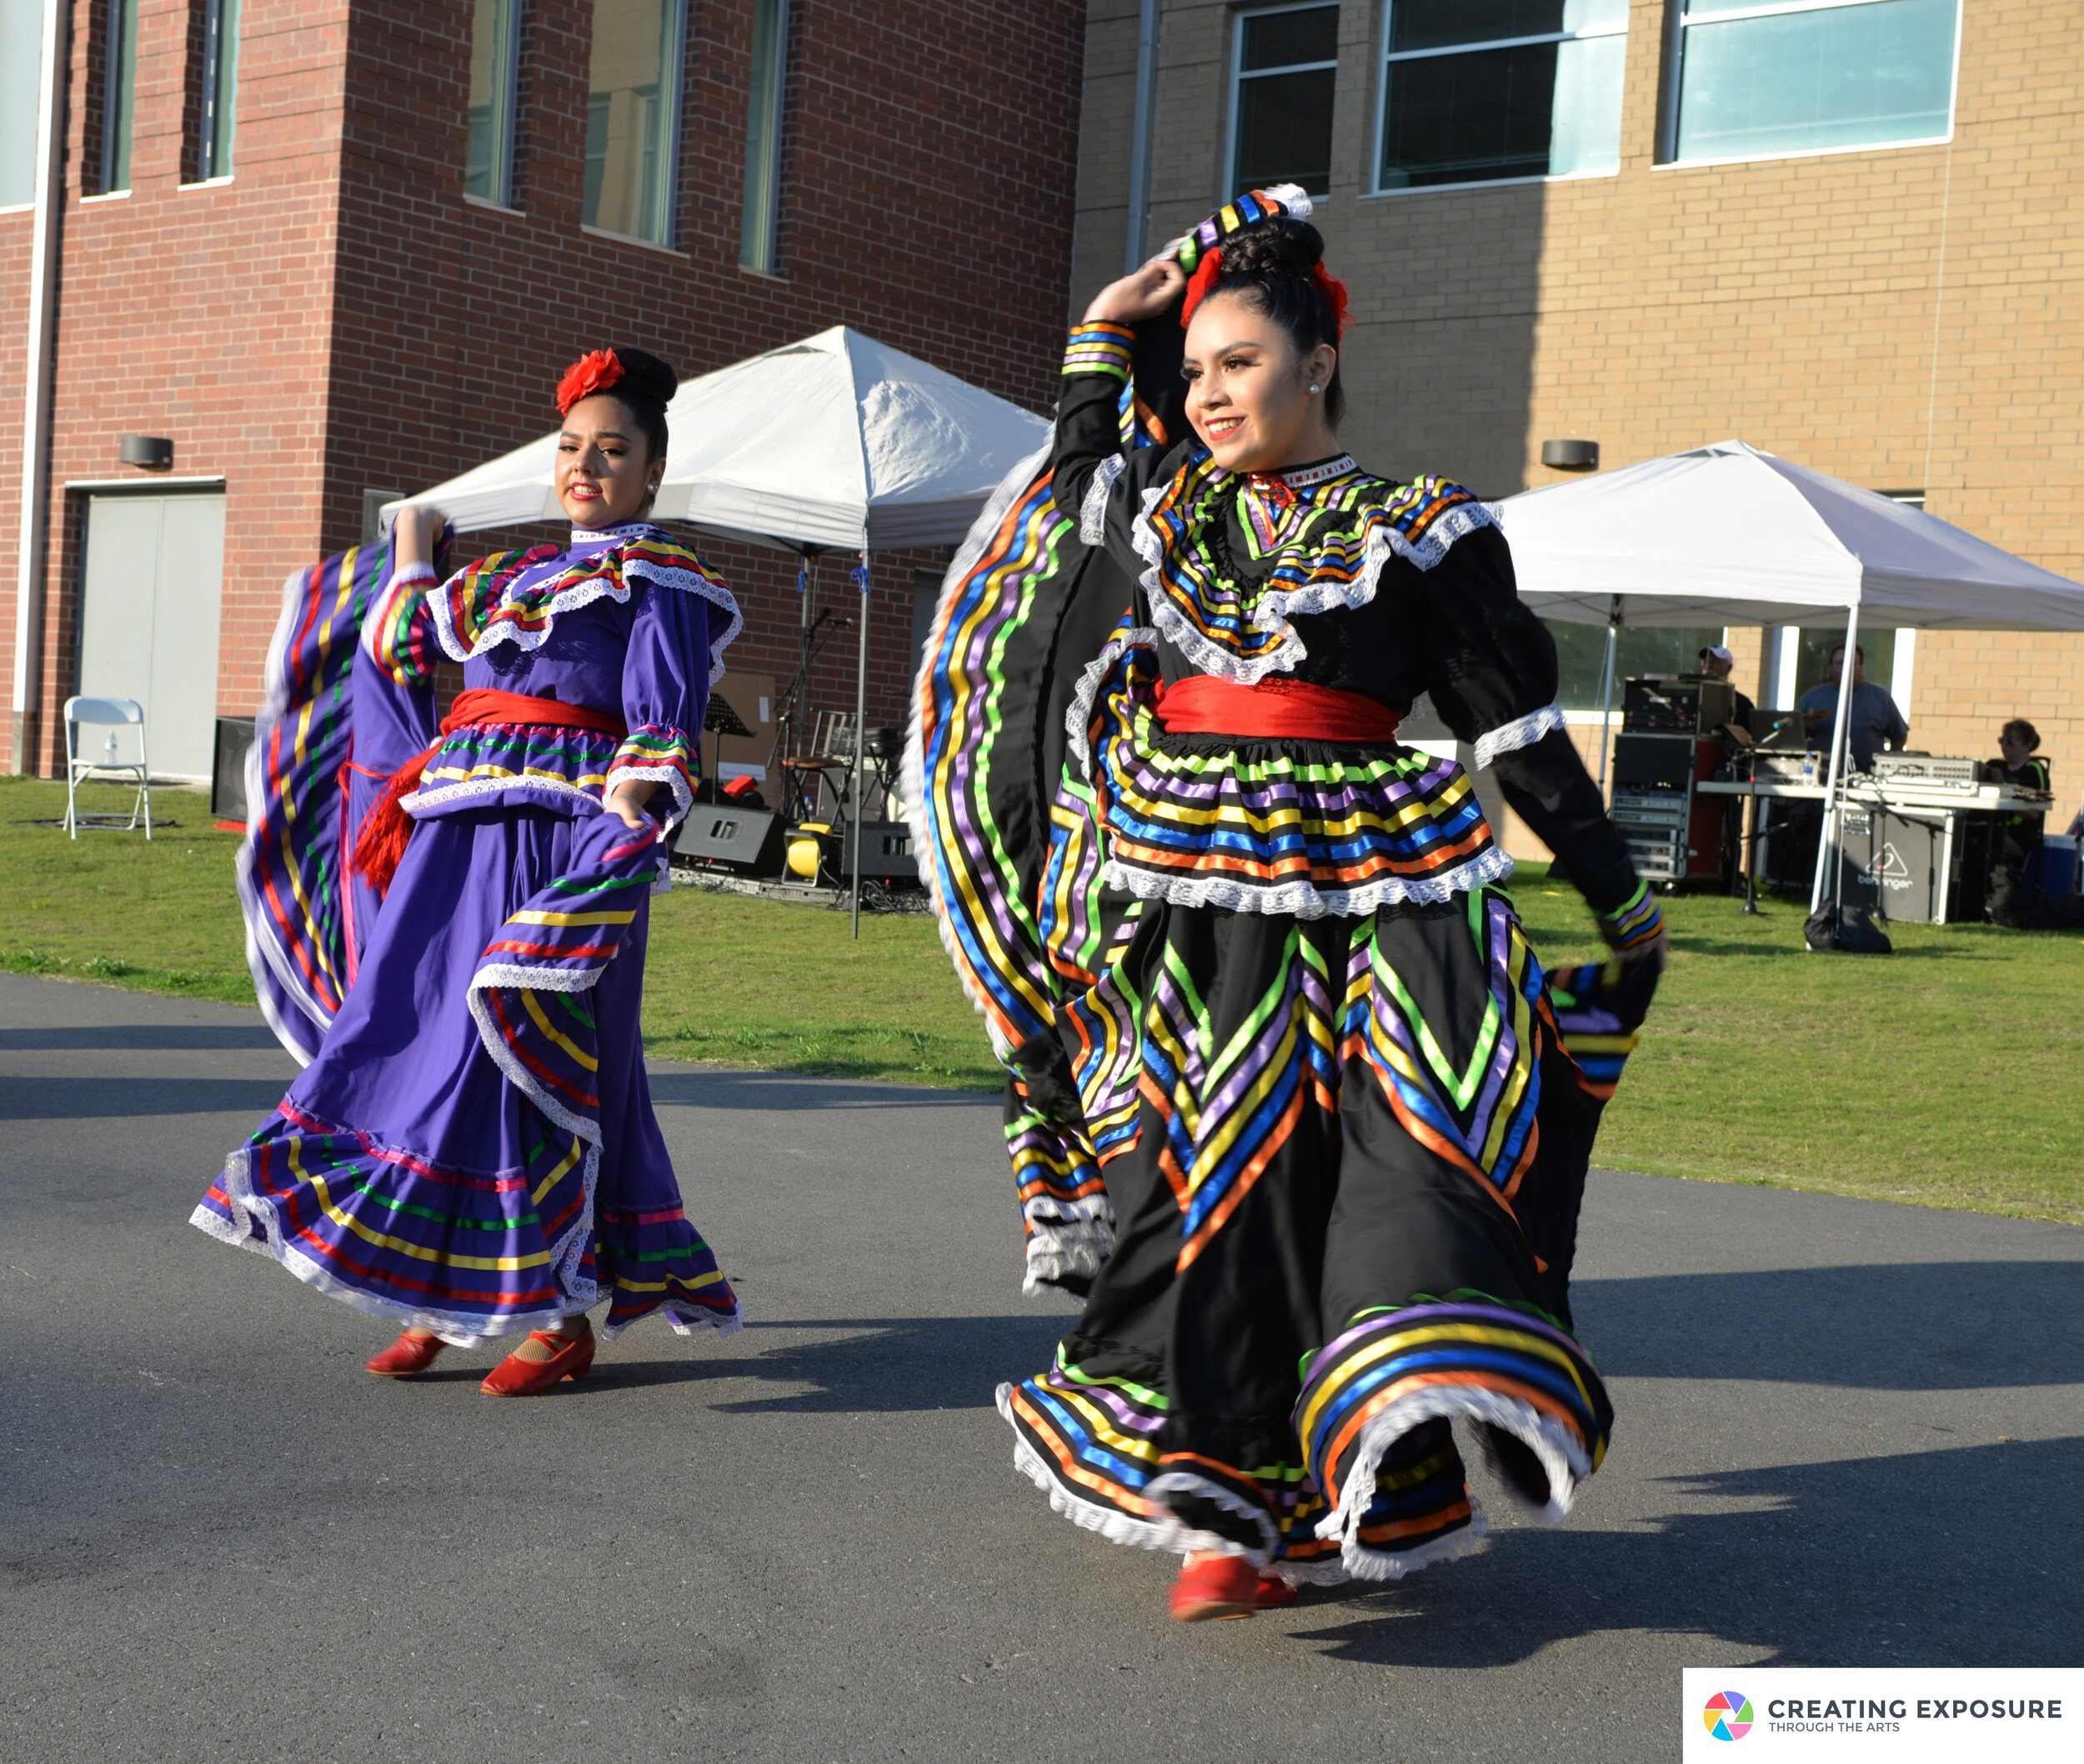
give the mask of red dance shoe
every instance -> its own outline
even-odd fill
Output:
[[[548,1360],[529,1362],[510,1354],[480,1385],[481,1392],[496,1396],[520,1396],[546,1393],[566,1378],[580,1379],[589,1375],[594,1358],[595,1338],[590,1327],[575,1338],[534,1331],[529,1338],[554,1350]]]
[[[428,1370],[446,1345],[437,1336],[416,1337],[406,1331],[390,1346],[365,1362],[368,1372],[383,1377],[403,1378],[415,1376]]]
[[[1255,1609],[1272,1609],[1293,1601],[1300,1588],[1274,1574],[1263,1574],[1259,1580],[1255,1599]]]
[[[1170,1614],[1175,1621],[1191,1621],[1250,1617],[1257,1608],[1261,1573],[1246,1556],[1226,1554],[1184,1567],[1174,1584],[1170,1598]]]

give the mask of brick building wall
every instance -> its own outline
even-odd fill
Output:
[[[173,436],[176,477],[223,476],[228,497],[218,709],[250,713],[285,571],[358,537],[365,489],[422,489],[544,433],[555,422],[550,392],[563,366],[586,348],[618,342],[654,350],[689,377],[843,322],[1032,409],[1050,403],[1070,249],[1085,18],[1083,0],[919,0],[873,7],[793,0],[784,122],[778,273],[738,266],[752,0],[689,0],[674,249],[604,236],[581,228],[591,3],[534,0],[523,10],[513,206],[501,208],[463,196],[468,0],[245,0],[234,177],[227,183],[188,188],[197,73],[191,0],[140,0],[136,147],[130,194],[95,201],[103,0],[74,0],[44,667],[43,768],[51,766],[55,705],[72,689],[79,591],[78,508],[65,509],[64,481],[118,477],[118,433]],[[797,608],[793,559],[738,545],[703,545],[740,594],[748,627],[731,657],[741,669],[784,676],[793,669]],[[936,555],[879,554],[871,622],[871,721],[899,719],[911,633],[912,571]],[[0,288],[0,327],[22,331],[30,215],[0,214],[0,266],[22,265]],[[852,633],[830,645],[813,685],[818,709],[853,706]],[[12,554],[20,431],[0,434],[0,529]],[[840,564],[827,562],[820,603],[854,612]],[[13,642],[12,580],[0,592],[0,643]]]
[[[242,58],[238,177],[228,184],[188,186],[193,59],[187,0],[142,0],[139,8],[132,177],[128,194],[97,195],[102,158],[100,80],[109,8],[75,0],[71,14],[61,252],[62,308],[55,368],[42,680],[41,770],[63,751],[54,710],[73,689],[83,499],[65,494],[66,482],[119,478],[117,436],[138,432],[173,438],[176,478],[222,476],[238,488],[228,506],[228,554],[218,704],[249,711],[258,697],[258,657],[273,623],[275,590],[287,569],[318,544],[327,411],[341,66],[347,5],[298,5],[295,28],[284,28],[281,0],[250,4]],[[17,338],[24,333],[31,213],[0,215],[0,252],[20,269],[0,285],[0,326]],[[12,563],[18,539],[21,430],[10,421],[0,465],[0,540]],[[13,667],[15,584],[12,568],[0,584],[0,624]],[[7,358],[19,413],[20,358]]]
[[[1928,511],[2071,579],[2084,576],[2084,188],[2074,173],[2084,138],[2084,11],[2059,0],[1966,0],[1951,143],[1691,167],[1654,163],[1667,11],[1664,0],[1635,0],[1630,13],[1619,174],[1449,191],[1367,194],[1382,79],[1383,0],[1348,0],[1340,7],[1330,198],[1318,210],[1331,265],[1352,289],[1345,439],[1363,462],[1391,474],[1437,470],[1493,497],[1558,479],[1537,464],[1543,438],[1596,438],[1609,468],[1731,436],[1871,489],[1925,491]],[[1991,757],[1999,723],[2021,714],[2038,725],[2066,799],[2084,782],[2084,638],[2057,634],[1920,633],[1909,714],[1917,746]],[[1233,8],[1205,0],[1165,0],[1152,178],[1151,248],[1205,214],[1223,192]],[[1092,0],[1073,307],[1120,270],[1125,244],[1137,0]],[[1763,684],[1756,633],[1741,643],[1740,684]]]

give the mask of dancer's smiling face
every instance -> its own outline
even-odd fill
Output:
[[[574,403],[564,418],[558,446],[555,482],[561,504],[574,525],[594,529],[637,519],[649,509],[664,467],[664,460],[652,460],[645,435],[622,401],[610,394],[597,393]]]
[[[1322,389],[1329,384],[1338,353],[1326,344],[1300,353],[1285,329],[1245,298],[1218,292],[1197,306],[1185,334],[1183,372],[1188,383],[1186,408],[1190,421],[1220,467],[1230,471],[1272,471],[1327,457],[1338,449],[1325,412]]]

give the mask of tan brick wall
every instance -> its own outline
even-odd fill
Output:
[[[1388,474],[1438,470],[1492,496],[1556,479],[1536,463],[1543,438],[1596,438],[1609,468],[1731,436],[1874,489],[1926,489],[1929,511],[2064,575],[2084,577],[2084,183],[2076,173],[2084,142],[2084,12],[2071,0],[1966,0],[1952,143],[1695,168],[1654,164],[1666,5],[1636,0],[1631,17],[1620,173],[1610,177],[1379,197],[1366,195],[1380,88],[1381,0],[1349,0],[1341,8],[1331,194],[1318,212],[1332,266],[1352,290],[1345,439],[1364,461]],[[1910,716],[1917,744],[1938,751],[1994,755],[1996,725],[2016,714],[2036,723],[2065,796],[2084,787],[2084,636],[1927,632],[1920,635]],[[1150,243],[1185,229],[1222,194],[1231,7],[1170,0],[1164,7]],[[1091,0],[1074,305],[1078,308],[1122,260],[1136,0]],[[1756,696],[1762,674],[1756,634],[1737,636],[1739,681]]]

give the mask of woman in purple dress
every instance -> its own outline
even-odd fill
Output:
[[[641,351],[595,351],[564,376],[555,487],[572,524],[570,544],[488,556],[436,584],[437,511],[402,510],[391,557],[353,553],[289,579],[248,780],[253,809],[240,878],[263,1009],[306,1068],[275,1112],[230,1158],[193,1219],[216,1237],[272,1255],[305,1282],[405,1329],[368,1369],[395,1378],[425,1371],[444,1348],[525,1337],[481,1387],[493,1396],[534,1394],[589,1372],[595,1349],[587,1312],[605,1300],[608,1336],[655,1312],[681,1333],[739,1326],[739,1305],[704,1240],[688,1223],[647,1090],[639,1025],[649,894],[668,885],[668,832],[689,809],[708,692],[741,622],[731,594],[694,553],[644,519],[664,469],[673,369]],[[434,730],[433,669],[440,657],[462,664],[465,689]]]

